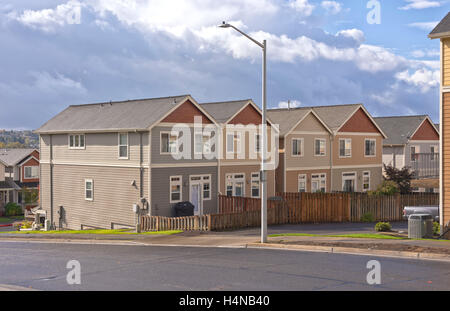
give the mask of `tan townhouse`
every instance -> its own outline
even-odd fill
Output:
[[[175,204],[186,201],[193,202],[195,215],[217,212],[217,159],[206,155],[211,152],[209,137],[216,135],[217,123],[189,94],[181,96],[70,106],[43,125],[36,132],[40,134],[41,161],[41,207],[45,210],[47,217],[55,227],[75,229],[84,228],[108,228],[119,225],[134,226],[135,216],[132,205],[138,205],[147,213],[153,215],[173,216]],[[200,121],[200,132],[193,131]],[[197,149],[201,151],[199,155],[193,156]]]
[[[219,189],[219,194],[231,196],[240,196],[245,197],[260,198],[261,142],[261,135],[260,126],[262,118],[262,113],[258,106],[250,99],[245,100],[208,103],[200,104],[204,109],[217,120],[221,127],[222,134],[221,145],[221,156],[218,161],[219,169],[218,177]],[[268,197],[275,196],[275,173],[274,164],[268,167],[267,174],[267,185]],[[267,125],[268,150],[272,150],[272,146],[275,147],[277,136],[272,136],[272,132],[277,135],[277,129],[273,128],[269,121]],[[268,162],[277,160],[272,157]],[[276,157],[276,151],[272,154]]]
[[[349,192],[360,192],[374,190],[382,182],[382,141],[386,136],[367,111],[362,104],[348,105],[324,106],[269,110],[268,114],[274,123],[280,123],[280,165],[277,171],[276,177],[278,189],[288,192],[344,191]]]
[[[440,135],[440,190],[440,222],[442,234],[443,233],[447,232],[447,238],[450,237],[448,230],[450,226],[450,151],[449,147],[450,143],[450,13],[448,13],[428,36],[431,39],[440,39],[440,53],[441,57],[440,64],[441,68],[440,85]]]

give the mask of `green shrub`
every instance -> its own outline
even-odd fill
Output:
[[[22,208],[18,204],[10,202],[5,207],[5,214],[7,217],[12,216],[18,216],[23,214],[22,212]]]
[[[368,223],[373,222],[375,221],[374,216],[370,213],[366,213],[361,217],[361,221],[364,222]]]
[[[440,235],[440,224],[441,223],[435,222],[433,224],[433,231],[434,235]]]
[[[22,223],[21,226],[22,229],[28,229],[32,228],[32,222],[26,221]]]
[[[391,230],[392,228],[391,224],[387,222],[378,222],[375,226],[375,231],[380,232],[386,232]]]
[[[396,182],[389,180],[384,180],[377,188],[375,191],[371,191],[370,190],[369,195],[393,195],[400,192],[400,190],[398,185]]]

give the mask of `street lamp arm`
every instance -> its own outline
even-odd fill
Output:
[[[234,29],[241,34],[246,37],[250,40],[252,41],[259,46],[264,49],[265,48],[263,44],[254,39],[245,33],[234,26],[232,25],[229,26]]]

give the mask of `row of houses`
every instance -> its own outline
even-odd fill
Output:
[[[133,204],[139,205],[148,215],[173,216],[176,203],[188,201],[194,205],[196,214],[216,213],[218,208],[218,195],[241,196],[257,198],[261,196],[261,181],[260,170],[262,144],[261,111],[251,99],[246,100],[198,104],[191,95],[71,106],[36,130],[40,136],[40,205],[55,226],[68,228],[95,227],[105,228],[115,224],[134,225]],[[384,145],[389,139],[387,122],[373,118],[362,104],[269,110],[266,129],[268,136],[267,172],[268,196],[275,196],[276,192],[359,191],[375,190],[382,180],[382,162],[390,159],[385,153],[393,147]],[[417,125],[417,129],[407,135],[406,144],[421,144],[431,145],[430,128],[438,139],[438,131],[430,119],[424,117],[425,121]],[[403,162],[397,161],[400,151],[392,159],[396,165],[407,165],[407,148],[405,144]]]

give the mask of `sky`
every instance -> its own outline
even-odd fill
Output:
[[[286,107],[288,99],[292,106],[309,106],[363,103],[373,116],[428,114],[438,123],[439,115],[439,41],[427,39],[427,35],[450,10],[450,0],[340,0],[336,1],[304,0],[76,0],[63,1],[42,0],[0,0],[0,129],[36,129],[69,105],[191,94],[199,103],[252,98],[257,104],[261,105],[261,48],[232,30],[216,27],[223,21],[227,21],[259,40],[267,40],[268,104],[269,108]]]

